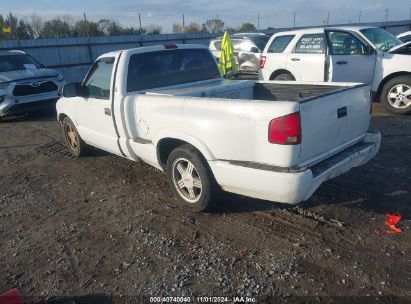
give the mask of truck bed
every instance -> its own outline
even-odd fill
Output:
[[[262,82],[250,80],[215,80],[208,82],[203,82],[198,84],[174,87],[156,89],[145,92],[146,94],[151,95],[182,96],[239,99],[268,100],[266,101],[289,101],[298,102],[305,99],[324,95],[334,91],[338,91],[348,87],[342,84],[307,84],[292,82],[286,82],[282,81],[276,82]]]

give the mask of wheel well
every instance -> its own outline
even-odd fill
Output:
[[[402,71],[400,72],[393,73],[385,77],[381,82],[378,88],[377,93],[377,97],[378,101],[379,101],[381,93],[385,84],[389,81],[397,77],[402,76],[411,76],[411,73],[409,72]]]
[[[65,117],[66,119],[67,115],[62,113],[60,115],[59,113],[58,120],[60,123],[64,120]]]
[[[270,80],[274,80],[278,75],[283,74],[287,74],[291,75],[295,80],[295,78],[292,74],[292,73],[287,70],[283,69],[280,69],[275,71],[271,74],[270,79]]]
[[[178,147],[184,145],[188,144],[195,148],[204,158],[204,156],[196,147],[185,141],[173,138],[163,138],[165,139],[161,139],[157,145],[157,155],[158,161],[161,167],[164,169],[166,168],[168,158],[171,152]]]

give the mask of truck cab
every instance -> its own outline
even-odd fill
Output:
[[[408,43],[404,43],[383,29],[371,27],[329,27],[308,29],[277,33],[273,35],[264,50],[260,64],[259,80],[272,80],[338,82],[358,82],[370,84],[375,99],[381,101],[388,112],[396,114],[405,114],[411,112],[411,50]]]

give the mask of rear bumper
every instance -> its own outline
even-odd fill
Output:
[[[278,169],[268,166],[260,165],[260,168],[253,167],[235,164],[225,161],[213,161],[209,162],[210,166],[219,185],[226,191],[235,193],[251,197],[273,201],[282,203],[295,204],[309,199],[322,183],[328,180],[343,174],[352,168],[363,165],[373,158],[379,150],[381,142],[381,134],[378,132],[371,132],[366,134],[365,138],[360,142],[337,154],[317,164],[303,168],[282,168]]]

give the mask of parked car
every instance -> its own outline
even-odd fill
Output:
[[[398,35],[397,38],[404,42],[408,42],[411,41],[411,31],[409,31]]]
[[[100,56],[91,68],[82,83],[65,85],[63,92],[64,96],[57,103],[57,117],[63,128],[64,138],[71,153],[75,156],[83,156],[90,145],[134,161],[143,161],[166,173],[174,193],[185,206],[197,211],[211,208],[220,189],[247,196],[279,202],[294,204],[308,199],[323,182],[346,172],[352,168],[364,164],[375,156],[380,146],[381,135],[377,132],[368,132],[371,105],[368,85],[359,84],[335,83],[324,84],[269,82],[223,79],[212,55],[205,46],[188,44],[144,47],[108,53]]]
[[[54,70],[47,68],[31,56],[21,51],[0,51],[0,118],[10,115],[22,114],[30,110],[48,105],[52,102],[56,102],[60,94],[65,83],[61,74]]]
[[[263,53],[260,66],[259,79],[264,80],[283,80],[339,82],[358,82],[370,84],[374,99],[382,102],[386,110],[395,114],[405,114],[411,112],[411,55],[410,42],[404,43],[381,28],[365,27],[328,27],[324,28],[306,29],[278,33],[272,36]]]
[[[236,61],[238,65],[239,69],[239,73],[244,74],[257,74],[262,51],[264,48],[270,37],[262,33],[237,33],[231,35],[231,41],[232,41],[235,54]],[[213,54],[216,59],[218,60],[220,56],[221,49],[222,37],[219,37],[210,41],[209,47]]]

